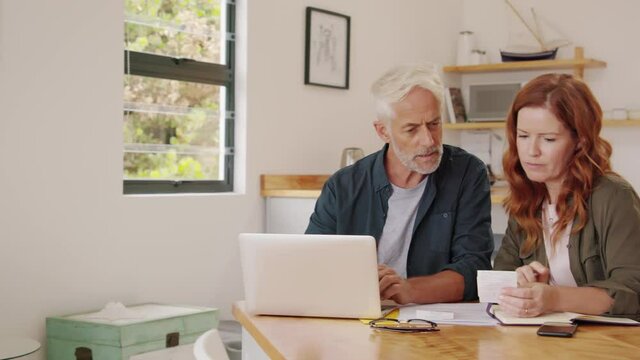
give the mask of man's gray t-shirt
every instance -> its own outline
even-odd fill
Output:
[[[391,184],[393,188],[393,192],[388,202],[388,209],[386,219],[380,240],[379,240],[377,252],[379,264],[384,264],[394,269],[398,275],[404,278],[407,277],[406,267],[409,247],[410,245],[419,202],[425,189],[428,177],[427,175],[416,187],[408,189],[401,188]]]

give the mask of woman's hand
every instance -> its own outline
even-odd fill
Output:
[[[518,286],[522,287],[532,283],[541,283],[548,284],[550,275],[549,269],[540,263],[535,261],[527,265],[522,266],[516,269]]]
[[[499,299],[500,308],[510,315],[521,317],[534,317],[546,313],[555,311],[557,299],[556,288],[552,286],[538,282],[530,282],[519,288],[506,288],[502,289]]]

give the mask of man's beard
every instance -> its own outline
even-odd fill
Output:
[[[390,144],[397,157],[403,165],[412,171],[425,175],[431,174],[439,167],[443,153],[443,145],[419,148],[415,153],[406,153],[399,148],[393,138],[392,136],[391,138]],[[428,167],[420,166],[415,160],[416,156],[432,154],[433,152],[437,152],[438,156],[436,163]]]

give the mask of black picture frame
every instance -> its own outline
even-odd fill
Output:
[[[305,84],[341,89],[349,89],[350,33],[350,17],[342,14],[307,6],[306,11],[305,65]]]

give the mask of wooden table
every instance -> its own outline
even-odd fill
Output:
[[[270,316],[251,316],[245,310],[245,302],[237,302],[233,307],[233,315],[242,325],[271,359],[470,359],[547,359],[568,358],[580,360],[585,359],[640,359],[640,327],[580,325],[573,338],[557,338],[536,336],[536,326],[504,326],[482,327],[451,325],[440,325],[441,331],[422,334],[404,334],[376,331],[356,320],[302,318]]]

